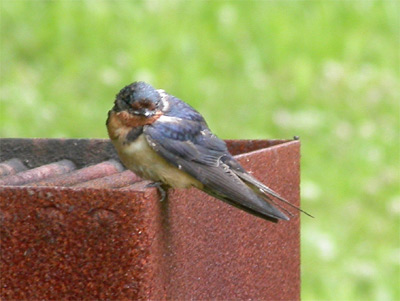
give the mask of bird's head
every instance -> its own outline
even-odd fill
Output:
[[[130,114],[140,117],[148,118],[154,116],[160,108],[161,104],[161,98],[158,92],[150,85],[144,82],[135,82],[120,90],[116,97],[113,110],[117,112],[125,111]]]

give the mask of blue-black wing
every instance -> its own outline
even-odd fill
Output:
[[[189,106],[175,98],[174,101],[179,101],[179,107],[175,102],[173,108],[179,108],[179,112],[168,112],[154,123],[144,128],[144,133],[151,147],[160,155],[173,165],[194,177],[204,185],[204,191],[220,199],[255,215],[274,221],[278,219],[288,220],[288,217],[266,201],[266,196],[261,193],[259,188],[251,182],[260,183],[249,175],[231,155],[228,151],[225,142],[213,135],[201,115]],[[241,179],[241,175],[248,177],[251,181],[246,183]]]

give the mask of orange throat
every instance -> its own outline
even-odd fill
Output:
[[[107,128],[109,136],[112,140],[117,139],[122,136],[123,137],[127,135],[132,128],[141,127],[145,125],[149,125],[155,122],[159,118],[161,117],[162,113],[161,111],[157,111],[155,115],[149,118],[144,117],[130,114],[125,111],[118,112],[110,111],[109,116],[107,120]]]

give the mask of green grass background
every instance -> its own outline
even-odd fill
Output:
[[[0,9],[1,77],[0,137],[106,137],[105,120],[117,92],[125,85],[135,80],[144,80],[181,98],[203,113],[213,131],[223,139],[289,138],[299,134],[302,142],[302,207],[314,215],[315,219],[302,217],[302,299],[310,300],[400,300],[400,266],[399,118],[399,30],[400,6],[398,1],[151,1],[2,1]]]

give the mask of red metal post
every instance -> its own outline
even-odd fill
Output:
[[[76,185],[81,187],[60,187],[6,186],[0,187],[1,271],[0,279],[1,298],[6,300],[17,299],[130,299],[173,300],[202,299],[237,300],[247,299],[264,300],[297,300],[300,295],[300,260],[299,215],[287,222],[271,223],[250,215],[194,189],[169,191],[167,200],[160,202],[156,188],[145,188],[145,182],[138,182],[135,176],[124,170],[122,176],[108,175],[106,180],[98,179]],[[229,141],[228,145],[234,154],[242,153],[237,157],[245,168],[251,171],[256,177],[281,194],[295,205],[299,205],[299,163],[300,141]],[[43,163],[47,164],[63,158],[53,157],[46,148],[46,140],[41,142],[25,142],[29,151],[13,154],[31,168]],[[107,145],[104,149],[113,151],[106,141],[75,141],[77,149],[102,145]],[[90,154],[88,160],[92,165],[116,157],[110,153]],[[72,145],[65,157],[75,163],[78,168],[84,167],[80,161],[74,162]],[[31,151],[48,155],[47,161],[43,158],[28,157]],[[8,151],[0,155],[1,161],[9,160]],[[113,189],[103,183],[110,183],[110,179],[116,182]],[[49,141],[53,149],[57,142]],[[61,140],[63,146],[69,143],[65,140]],[[73,175],[78,178],[77,171],[72,171]],[[6,141],[10,145],[15,142]]]

